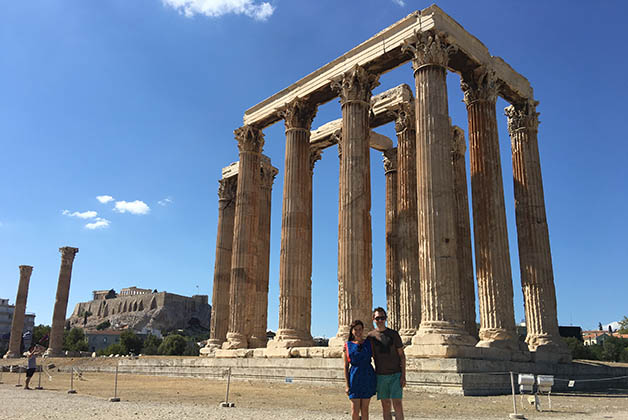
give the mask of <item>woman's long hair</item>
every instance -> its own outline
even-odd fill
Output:
[[[364,329],[364,325],[362,321],[360,320],[355,320],[351,323],[350,328],[350,329],[348,341],[353,341],[355,340],[355,336],[353,334],[353,329],[357,326],[359,325],[363,327]]]

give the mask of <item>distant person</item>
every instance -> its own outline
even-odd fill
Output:
[[[373,355],[375,363],[377,378],[377,399],[381,401],[384,420],[392,420],[391,405],[394,409],[396,420],[404,420],[402,400],[403,390],[406,384],[406,362],[403,343],[398,332],[386,327],[387,314],[383,308],[378,307],[373,310],[372,318],[376,328],[368,334],[369,341],[373,342]]]
[[[346,384],[346,392],[351,402],[352,420],[368,420],[370,399],[376,393],[376,375],[371,363],[373,353],[370,341],[363,338],[364,326],[363,322],[359,320],[354,320],[350,326],[349,340],[345,344],[343,351],[344,369]]]
[[[24,388],[26,390],[30,390],[29,384],[37,368],[36,359],[37,355],[42,354],[42,348],[33,343],[25,354],[27,358],[27,365],[26,378]]]

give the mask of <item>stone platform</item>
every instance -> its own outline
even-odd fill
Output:
[[[492,395],[507,394],[511,392],[510,377],[508,372],[542,374],[555,376],[554,392],[605,390],[612,388],[628,389],[628,378],[614,381],[599,381],[581,382],[584,380],[628,376],[628,368],[615,367],[583,362],[576,362],[568,364],[552,364],[504,361],[491,361],[472,359],[427,359],[407,358],[407,382],[410,389],[428,392],[461,395]],[[252,357],[252,350],[249,357],[229,358],[207,357],[185,358],[141,357],[134,359],[120,359],[119,366],[119,373],[209,378],[225,378],[230,367],[233,380],[256,380],[270,382],[289,382],[322,385],[341,386],[344,382],[342,359],[335,357],[303,357],[281,358]],[[93,370],[112,372],[113,367],[95,368]],[[575,387],[568,388],[568,380],[575,380]],[[81,366],[82,371],[92,370],[87,366]]]

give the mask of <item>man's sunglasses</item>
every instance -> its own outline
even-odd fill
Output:
[[[385,321],[387,318],[387,316],[379,316],[374,318],[376,319],[374,320],[379,321]]]

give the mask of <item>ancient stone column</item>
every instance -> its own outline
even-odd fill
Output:
[[[71,247],[63,247],[58,249],[61,253],[61,263],[59,275],[51,329],[49,341],[49,346],[45,353],[49,357],[61,356],[63,353],[63,333],[65,325],[67,308],[73,263],[75,256],[79,249]]]
[[[270,250],[272,186],[278,170],[271,165],[270,159],[263,155],[262,164],[260,170],[260,197],[259,222],[257,246],[257,275],[255,293],[252,302],[255,302],[251,306],[254,310],[251,335],[249,338],[249,346],[254,348],[265,347],[268,340],[266,335],[268,311],[269,270]]]
[[[24,322],[27,299],[30,277],[32,273],[33,266],[19,265],[20,275],[12,322],[8,351],[3,358],[17,358],[21,357],[21,342],[24,326]]]
[[[521,275],[521,281],[524,299],[527,333],[526,342],[531,350],[536,352],[536,358],[552,359],[562,362],[569,362],[571,357],[559,334],[557,317],[556,298],[543,187],[537,136],[539,123],[536,108],[537,102],[531,101],[526,103],[511,105],[505,109],[508,120],[508,129],[511,137],[516,217]]]
[[[286,137],[286,146],[282,218],[282,226],[279,283],[280,288],[279,325],[276,337],[269,345],[273,347],[287,347],[308,346],[312,344],[309,324],[311,305],[311,213],[310,131],[311,124],[316,112],[315,105],[305,100],[298,98],[285,106],[281,113],[285,121]]]
[[[237,182],[237,175],[219,180],[219,206],[215,264],[212,299],[212,310],[210,324],[210,338],[207,344],[206,348],[219,348],[225,340],[229,321],[229,299],[233,237]]]
[[[398,330],[400,327],[400,302],[398,250],[400,244],[397,233],[398,182],[397,161],[397,148],[392,148],[383,153],[383,160],[385,172],[385,189],[386,193],[385,206],[386,255],[386,294],[387,306],[388,326],[393,329]]]
[[[399,334],[405,344],[410,344],[419,327],[421,320],[420,282],[419,269],[417,187],[416,142],[416,126],[415,103],[405,103],[396,111],[395,128],[397,136],[398,189],[397,220],[397,228],[400,299],[400,315]]]
[[[466,330],[472,337],[477,338],[478,334],[475,307],[475,293],[472,249],[471,240],[469,206],[465,157],[466,147],[464,132],[460,127],[454,126],[452,130],[453,141],[452,160],[454,187],[454,195],[456,215],[457,251],[458,267],[461,297],[460,302],[463,321]]]
[[[461,83],[468,114],[472,197],[476,268],[480,306],[480,326],[478,347],[494,347],[512,350],[518,349],[518,342],[515,328],[511,269],[499,148],[499,142],[495,107],[498,93],[498,83],[494,72],[479,67],[472,74],[464,75]]]
[[[473,350],[474,340],[464,328],[459,304],[460,296],[457,262],[456,230],[453,187],[453,172],[451,168],[451,153],[452,143],[448,110],[446,68],[452,48],[444,41],[444,37],[430,32],[418,33],[404,44],[404,50],[412,52],[416,92],[416,152],[419,254],[421,293],[421,322],[419,330],[406,350],[407,354],[420,356],[455,357],[468,356]]]
[[[235,210],[230,285],[229,326],[223,349],[248,348],[248,338],[252,324],[249,316],[248,307],[253,303],[249,300],[256,287],[257,272],[256,255],[259,223],[260,175],[260,160],[264,140],[262,131],[252,126],[246,125],[234,131],[239,150],[239,168]]]
[[[340,173],[339,180],[340,189],[339,200],[339,240],[338,263],[339,298],[339,327],[337,335],[329,341],[329,346],[342,346],[348,336],[350,323],[356,319],[362,319],[368,330],[372,307],[372,249],[370,163],[369,136],[369,114],[372,89],[378,85],[377,76],[369,73],[363,68],[357,65],[332,82],[332,88],[339,92],[342,108],[342,129]]]

